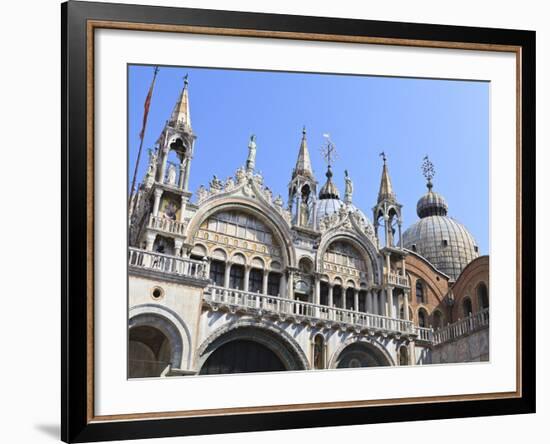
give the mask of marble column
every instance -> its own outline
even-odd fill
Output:
[[[183,185],[183,189],[187,191],[189,182],[190,173],[191,157],[187,157],[187,159],[185,167],[185,175]]]
[[[225,267],[224,282],[224,286],[225,288],[229,288],[230,282],[230,274],[231,264],[230,262],[226,262]]]
[[[154,201],[153,212],[153,216],[158,216],[159,209],[160,205],[160,200],[163,193],[163,189],[158,188],[154,190]]]
[[[367,293],[366,298],[366,312],[369,313],[373,313],[373,295],[371,290],[370,289]]]
[[[178,187],[181,189],[183,189],[184,185],[185,173],[187,160],[185,158],[180,164],[180,173],[178,183]]]
[[[408,321],[410,320],[409,317],[409,292],[405,291],[403,295],[403,299],[404,315],[404,319]]]
[[[247,264],[243,267],[245,268],[244,277],[244,283],[243,287],[244,291],[249,291],[249,282],[250,272],[250,268]]]
[[[286,293],[287,288],[286,279],[286,275],[284,271],[281,275],[279,289],[279,296],[282,297],[286,297],[287,295],[287,291]]]
[[[320,305],[320,280],[319,276],[316,275],[314,278],[314,298],[313,302],[318,305]]]
[[[181,252],[183,243],[183,240],[179,239],[175,238],[177,239],[174,239],[174,255],[180,257],[182,256]]]
[[[154,242],[156,238],[156,234],[154,233],[149,232],[146,236],[146,245],[145,249],[148,251],[152,251],[153,249]]]
[[[388,317],[389,315],[389,303],[388,299],[387,288],[385,288],[381,290],[381,314],[384,316]]]
[[[287,292],[288,298],[290,299],[294,299],[294,271],[289,269],[288,273]]]
[[[181,197],[181,205],[179,219],[180,222],[184,222],[185,216],[186,206],[188,201],[188,197],[183,195]]]
[[[164,183],[165,179],[166,171],[166,167],[168,156],[169,151],[170,150],[166,149],[162,151],[162,160],[159,178],[158,179],[159,182]]]
[[[386,311],[386,316],[388,316],[394,318],[396,317],[394,311],[393,288],[394,287],[387,287],[386,290],[386,302],[387,306]]]
[[[329,307],[333,307],[334,304],[333,299],[333,284],[329,283],[328,284],[328,305]]]
[[[269,272],[268,270],[264,270],[263,272],[262,289],[262,294],[267,295],[268,293],[268,282]]]

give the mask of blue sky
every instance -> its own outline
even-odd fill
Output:
[[[488,254],[489,190],[489,83],[483,82],[319,74],[289,73],[161,66],[153,95],[138,176],[140,182],[147,165],[147,148],[153,147],[167,120],[183,85],[183,76],[188,72],[192,127],[197,136],[189,186],[194,191],[202,184],[207,185],[213,174],[225,179],[246,161],[249,134],[256,134],[258,144],[256,167],[263,174],[266,185],[286,200],[288,183],[296,160],[303,124],[307,129],[308,144],[319,187],[324,183],[326,166],[320,152],[324,133],[329,133],[337,149],[338,157],[333,167],[334,179],[342,194],[344,189],[344,170],[348,169],[354,184],[353,202],[370,217],[377,196],[382,164],[379,153],[385,150],[394,189],[403,208],[404,228],[417,221],[416,202],[426,190],[426,182],[420,170],[423,157],[428,154],[435,167],[434,190],[444,195],[449,206],[449,215],[465,225],[477,240],[481,254]],[[138,151],[144,101],[153,75],[153,67],[131,65],[128,69],[128,109],[129,179],[130,183]]]

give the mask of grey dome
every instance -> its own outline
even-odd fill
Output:
[[[455,281],[463,269],[474,259],[479,256],[477,245],[473,237],[463,225],[451,218],[444,215],[432,215],[423,217],[403,233],[403,246],[408,249],[421,255],[431,263],[439,270],[448,275]]]

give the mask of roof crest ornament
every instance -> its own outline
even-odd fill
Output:
[[[429,159],[428,155],[424,156],[423,161],[421,168],[423,176],[426,178],[427,182],[427,187],[430,191],[431,190],[433,186],[432,180],[435,175],[435,169],[433,164]]]

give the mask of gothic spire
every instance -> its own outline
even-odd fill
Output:
[[[313,179],[313,173],[312,169],[310,156],[307,144],[306,129],[304,125],[302,132],[302,137],[297,160],[295,168],[294,167],[292,178],[294,178],[299,175],[304,176],[308,178]]]
[[[188,86],[188,75],[186,74],[184,78],[184,85],[179,97],[172,112],[171,117],[169,123],[174,126],[182,126],[187,129],[191,129],[191,120],[189,103]]]
[[[387,160],[386,156],[384,152],[379,153],[383,160],[383,167],[380,185],[378,196],[378,203],[379,203],[385,200],[392,201],[396,201],[396,197],[392,186],[390,177],[387,165]]]

